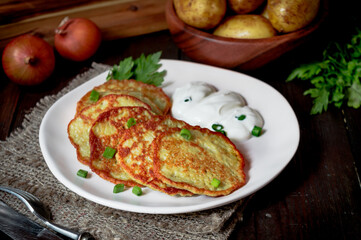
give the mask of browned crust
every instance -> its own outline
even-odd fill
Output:
[[[116,184],[121,183],[127,186],[142,186],[131,179],[128,180],[128,181],[115,178],[111,175],[111,172],[115,172],[122,171],[122,169],[116,169],[115,164],[116,158],[108,159],[104,158],[102,155],[106,147],[104,144],[107,143],[109,147],[116,148],[119,140],[126,129],[126,125],[129,118],[131,117],[135,118],[138,124],[145,121],[150,119],[145,116],[152,116],[153,114],[148,110],[142,107],[117,107],[119,108],[114,108],[101,114],[93,124],[90,131],[89,135],[90,153],[90,169],[104,179],[111,182]],[[93,129],[96,124],[104,121],[110,121],[113,126],[117,129],[117,133],[113,135],[109,136],[101,136],[101,139],[94,134]],[[113,116],[118,116],[121,111],[128,111],[129,113],[126,118],[121,118],[114,121]],[[103,165],[103,169],[98,169],[93,163],[101,159]]]
[[[152,92],[150,93],[154,95],[152,96],[156,96],[161,99],[162,99],[162,101],[166,103],[164,108],[161,108],[161,112],[162,111],[164,115],[168,113],[170,109],[172,104],[170,99],[168,95],[166,94],[165,93],[162,88],[154,86],[154,85],[147,84],[133,79],[129,80],[121,80],[123,81],[127,81],[133,84],[135,84],[147,89],[147,91]],[[108,80],[111,81],[119,81],[117,80]],[[146,96],[150,96],[146,93],[145,94]]]
[[[185,189],[195,194],[202,194],[210,196],[222,196],[227,195],[240,188],[245,184],[245,174],[243,170],[245,164],[243,156],[231,141],[221,133],[211,131],[207,129],[196,126],[188,126],[187,129],[189,130],[193,129],[205,134],[212,134],[217,135],[229,144],[234,149],[234,153],[239,156],[237,157],[241,163],[239,168],[237,171],[242,180],[238,182],[231,187],[227,189],[218,191],[212,191],[208,189],[203,188],[201,189],[187,183],[183,182],[176,182],[164,176],[160,171],[161,167],[161,163],[159,155],[159,151],[162,146],[162,139],[169,134],[174,134],[172,133],[180,132],[181,128],[173,128],[168,131],[160,133],[154,140],[152,144],[153,152],[154,155],[153,160],[153,166],[156,177],[165,183],[171,186],[178,188]],[[198,174],[202,174],[201,172]]]
[[[145,156],[152,157],[154,154],[150,154],[151,148],[151,143],[144,146],[144,142],[138,141],[134,142],[131,147],[123,147],[122,144],[129,139],[136,135],[141,138],[148,130],[153,131],[156,135],[156,128],[161,124],[164,118],[159,116],[154,119],[135,126],[124,133],[119,143],[116,156],[117,162],[123,169],[126,172],[137,182],[150,188],[170,195],[190,196],[194,194],[186,190],[177,188],[171,186],[167,186],[154,175],[153,170],[153,161],[149,162],[145,158]],[[137,166],[137,170],[139,170],[139,174],[134,172],[131,166],[130,166],[124,162],[124,158],[129,156],[131,154],[131,150],[137,148],[142,150],[142,154],[136,156],[130,156],[134,159],[140,164]]]
[[[101,111],[101,113],[115,107],[119,107],[119,105],[117,105],[116,99],[119,97],[125,97],[130,98],[142,104],[145,108],[150,109],[149,105],[146,104],[142,102],[138,99],[134,97],[127,95],[122,95],[110,94],[100,99],[93,105],[89,106],[85,108],[70,121],[67,128],[68,136],[69,139],[72,145],[76,148],[76,152],[78,161],[85,165],[89,165],[90,158],[82,156],[80,152],[80,146],[75,142],[71,136],[70,131],[70,127],[73,122],[79,117],[88,122],[90,127],[96,119],[93,119],[82,113],[84,113],[91,108],[102,103],[104,101],[105,101],[109,100],[111,103],[109,107]]]
[[[95,87],[90,91],[85,94],[77,103],[76,111],[76,115],[86,106],[90,104],[88,100],[92,90],[99,90],[102,98],[102,91],[108,91],[115,94],[124,94],[124,92],[129,92],[133,91],[138,92],[147,97],[161,99],[165,104],[165,108],[160,108],[154,101],[151,105],[152,110],[156,113],[166,115],[169,111],[171,106],[171,102],[170,98],[166,95],[162,89],[153,85],[143,83],[139,81],[133,80],[113,80],[111,79],[102,84]],[[131,86],[135,86],[139,87],[147,90],[142,92]],[[114,88],[110,88],[110,86],[117,86]],[[148,102],[149,106],[151,104]]]

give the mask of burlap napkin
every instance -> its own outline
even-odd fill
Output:
[[[53,222],[81,231],[89,231],[98,239],[177,239],[226,239],[232,231],[237,221],[242,220],[242,212],[245,202],[240,201],[218,208],[194,213],[170,215],[147,214],[133,213],[114,209],[97,204],[86,199],[69,190],[54,177],[48,168],[44,160],[39,146],[38,135],[40,123],[48,108],[59,98],[71,90],[100,73],[107,70],[110,66],[94,63],[91,69],[79,75],[66,87],[56,95],[48,96],[40,100],[30,113],[26,115],[21,128],[12,133],[5,141],[0,141],[0,184],[15,187],[31,192],[40,198],[52,213]],[[24,204],[11,195],[0,192],[0,198],[18,211],[37,221],[35,217],[26,209]]]

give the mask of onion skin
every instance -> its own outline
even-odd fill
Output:
[[[54,51],[51,45],[44,40],[31,34],[26,34],[16,38],[7,44],[3,52],[2,59],[2,63],[5,74],[14,82],[20,85],[26,85],[26,86],[39,84],[49,77],[53,72],[55,65],[55,60]]]
[[[63,23],[55,30],[54,45],[59,54],[63,57],[70,60],[77,61],[83,61],[91,57],[96,52],[100,45],[102,39],[101,32],[95,23],[87,19],[83,18],[75,18],[67,20]]]

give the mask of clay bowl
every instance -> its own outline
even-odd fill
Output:
[[[322,1],[319,13],[315,20],[308,26],[300,30],[290,33],[269,38],[259,39],[237,39],[215,36],[210,33],[196,29],[186,24],[179,19],[174,9],[172,0],[167,0],[165,10],[167,24],[173,40],[178,47],[190,58],[195,61],[215,66],[226,68],[235,68],[241,70],[253,70],[263,66],[310,39],[312,34],[326,18],[328,11],[327,1]]]

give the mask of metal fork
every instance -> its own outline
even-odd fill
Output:
[[[61,234],[71,239],[76,240],[95,240],[93,236],[89,232],[84,232],[80,233],[67,228],[56,224],[49,221],[50,217],[50,213],[46,209],[41,201],[35,196],[25,191],[18,189],[6,186],[0,186],[0,190],[11,194],[15,196],[21,200],[33,214],[37,217],[48,227],[56,232]]]

